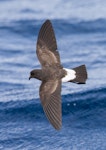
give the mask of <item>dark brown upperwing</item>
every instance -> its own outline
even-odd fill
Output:
[[[43,66],[48,66],[52,65],[56,63],[56,64],[60,64],[60,58],[59,54],[57,50],[57,45],[55,36],[53,28],[51,23],[50,20],[46,20],[48,21],[45,21],[40,30],[38,37],[37,44],[37,48],[36,52],[39,60],[42,66],[45,67]]]
[[[55,80],[57,81],[52,80],[54,81],[42,82],[42,83],[40,87],[40,92],[39,92],[43,109],[48,119],[54,128],[58,130],[61,128],[62,123],[62,119],[61,104],[61,81]]]

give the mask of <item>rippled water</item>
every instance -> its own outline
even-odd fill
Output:
[[[34,1],[30,0],[17,1],[15,0],[2,0],[0,3],[0,66],[0,150],[11,150],[9,149],[18,150],[34,150],[32,149],[45,150],[49,149],[58,150],[106,150],[106,144],[105,140],[106,134],[106,59],[106,4],[105,0],[101,2],[100,0],[88,1],[89,2],[83,0],[79,2],[75,0],[70,1],[60,0],[54,0],[52,3],[48,0],[43,1],[39,0]],[[39,99],[39,90],[40,82],[33,79],[30,82],[28,79],[30,71],[34,68],[39,68],[40,65],[35,52],[36,48],[36,41],[39,30],[41,26],[46,19],[51,19],[55,32],[62,64],[67,68],[72,68],[82,64],[86,64],[88,72],[88,78],[86,85],[78,85],[71,83],[64,83],[62,86],[62,105],[63,123],[62,128],[59,132],[54,130],[47,120],[43,112]]]

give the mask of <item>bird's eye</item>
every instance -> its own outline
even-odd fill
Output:
[[[34,74],[35,73],[31,72],[31,76],[34,76]]]

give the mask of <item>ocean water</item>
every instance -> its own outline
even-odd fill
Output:
[[[83,0],[79,1],[75,0],[54,0],[51,2],[48,0],[5,0],[1,0],[0,3],[0,150],[106,150],[106,0],[91,0],[87,1]],[[40,68],[40,65],[36,55],[36,42],[38,33],[41,26],[46,19],[50,19],[53,25],[55,31],[59,52],[61,57],[61,61],[64,67],[69,68],[77,67],[82,64],[86,64],[88,73],[88,79],[86,85],[79,85],[71,83],[64,83],[62,86],[62,108],[63,122],[61,131],[56,131],[50,124],[46,118],[39,100],[39,90],[40,82],[37,80],[28,80],[30,71],[35,68]]]

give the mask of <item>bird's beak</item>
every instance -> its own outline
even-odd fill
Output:
[[[31,75],[29,78],[30,81],[31,77]]]

